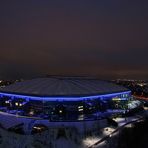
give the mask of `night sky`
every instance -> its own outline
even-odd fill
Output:
[[[148,0],[65,0],[1,0],[0,3],[0,78],[5,78],[9,79],[16,78],[30,78],[48,74],[53,75],[79,75],[96,76],[102,79],[119,78],[125,78],[148,79]]]

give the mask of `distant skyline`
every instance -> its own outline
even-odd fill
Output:
[[[12,79],[23,78],[29,78],[47,75],[77,75],[94,76],[103,79],[127,78],[142,79],[148,79],[148,0],[107,0],[103,1],[95,0],[76,1],[72,0],[56,0],[52,1],[46,0],[6,0],[0,3],[0,78]]]

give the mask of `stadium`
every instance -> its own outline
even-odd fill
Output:
[[[14,126],[17,122],[17,125],[24,124],[33,127],[35,123],[51,126],[53,122],[54,124],[65,123],[66,125],[70,125],[69,121],[70,122],[93,121],[103,119],[113,115],[114,114],[123,114],[129,111],[129,107],[131,96],[131,92],[127,89],[123,87],[105,81],[101,81],[96,79],[87,78],[71,77],[49,77],[45,78],[39,78],[15,83],[5,87],[0,90],[0,108],[1,122],[3,122],[2,118],[4,118],[4,123],[0,123],[7,128],[10,128],[9,124],[6,127],[6,115],[9,123],[8,116],[13,126],[12,121],[14,121]],[[31,128],[28,126],[27,130]]]

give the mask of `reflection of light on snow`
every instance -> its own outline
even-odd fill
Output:
[[[144,107],[144,110],[148,110],[148,107]]]
[[[83,140],[84,147],[88,146],[86,147],[94,145],[96,142],[100,141],[103,137],[107,136],[111,137],[117,134],[112,134],[112,131],[113,133],[115,129],[110,127],[105,127],[107,128],[102,129],[103,135],[100,137],[87,137],[87,138]],[[106,144],[105,141],[103,141],[97,145],[99,145],[99,147],[105,145]]]
[[[140,116],[134,115],[136,116],[122,118],[118,118],[114,119],[118,124],[118,126],[122,126],[130,122],[135,121],[140,118],[142,117]]]
[[[128,124],[127,123],[126,128],[132,128],[134,126],[132,124]]]
[[[118,124],[118,126],[122,126],[131,120],[127,117],[123,118],[118,118],[114,119]]]
[[[140,123],[138,122],[144,122],[146,120],[142,119],[136,122]]]
[[[84,147],[85,146],[90,146],[94,144],[100,140],[102,139],[98,137],[87,137],[87,138],[83,140]]]
[[[110,127],[105,128],[103,130],[103,134],[106,136],[111,134],[115,129]]]

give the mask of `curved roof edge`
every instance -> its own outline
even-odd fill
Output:
[[[30,96],[49,97],[76,97],[91,96],[108,94],[122,92],[129,91],[128,89],[121,86],[119,86],[110,82],[97,80],[98,79],[70,78],[40,78],[36,79],[28,80],[22,82],[18,82],[0,89],[0,92],[13,94],[17,94]]]
[[[53,97],[53,96],[51,97],[47,96],[49,97],[43,96],[45,97],[41,96],[31,96],[27,95],[17,94],[8,93],[0,92],[0,95],[8,96],[17,97],[24,98],[28,98],[34,100],[40,100],[51,101],[55,101],[59,100],[64,101],[80,101],[86,99],[92,99],[104,97],[108,97],[117,95],[131,93],[131,91],[125,91],[121,92],[118,92],[114,93],[104,94],[89,96],[81,96],[77,97],[79,96],[75,97],[73,96],[69,97],[65,96],[67,97],[62,96],[60,97],[61,96],[55,97],[57,96]]]

